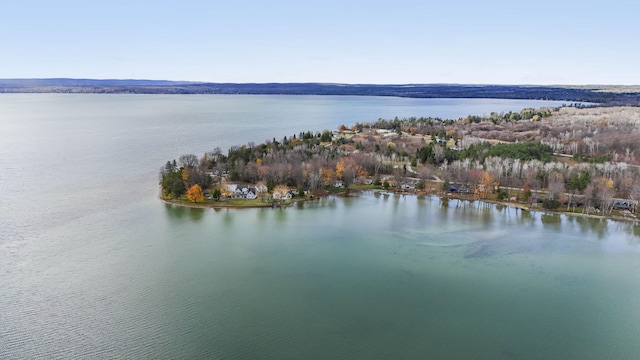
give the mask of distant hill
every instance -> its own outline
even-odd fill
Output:
[[[299,95],[345,95],[390,96],[418,98],[489,98],[512,99],[540,99],[572,102],[589,102],[607,105],[640,105],[640,86],[543,86],[521,85],[475,85],[453,84],[415,84],[393,85],[320,83],[221,83],[187,82],[156,80],[107,80],[52,78],[50,79],[0,79],[0,93],[121,93],[144,94],[276,94]]]

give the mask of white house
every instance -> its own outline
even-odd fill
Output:
[[[259,193],[267,192],[268,191],[268,187],[262,183],[258,183],[255,188]]]
[[[236,199],[256,199],[258,191],[254,188],[251,188],[246,185],[228,184],[227,187],[227,191],[231,194],[231,198]]]
[[[401,189],[404,190],[415,190],[416,188],[416,186],[414,184],[410,183],[405,183],[401,185]]]
[[[246,199],[256,199],[257,197],[257,190],[254,188],[249,188],[245,196]]]
[[[273,194],[273,199],[276,200],[289,200],[293,197],[292,196],[291,192],[287,191],[287,192],[274,191]]]

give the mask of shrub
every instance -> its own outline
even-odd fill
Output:
[[[561,204],[557,199],[553,198],[554,199],[547,199],[543,200],[542,205],[544,209],[550,210],[554,210],[559,208]]]

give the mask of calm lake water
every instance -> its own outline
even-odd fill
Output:
[[[216,210],[188,209],[162,204],[157,198],[157,173],[162,163],[186,153],[196,153],[311,130],[335,129],[341,124],[409,116],[456,117],[554,104],[549,102],[316,96],[220,96],[0,94],[0,359],[150,358],[157,359],[384,359],[463,358],[486,359],[634,359],[640,357],[640,226],[630,223],[547,215],[469,202],[366,193],[347,198],[328,198],[285,209]]]

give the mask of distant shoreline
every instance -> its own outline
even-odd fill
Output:
[[[157,80],[108,80],[51,78],[49,79],[0,79],[0,93],[87,93],[110,94],[218,94],[255,95],[340,95],[421,98],[469,98],[564,101],[568,103],[589,103],[607,106],[640,106],[640,86],[595,85],[591,86],[549,85],[485,85],[463,84],[345,84],[323,83],[220,83],[188,82]]]

